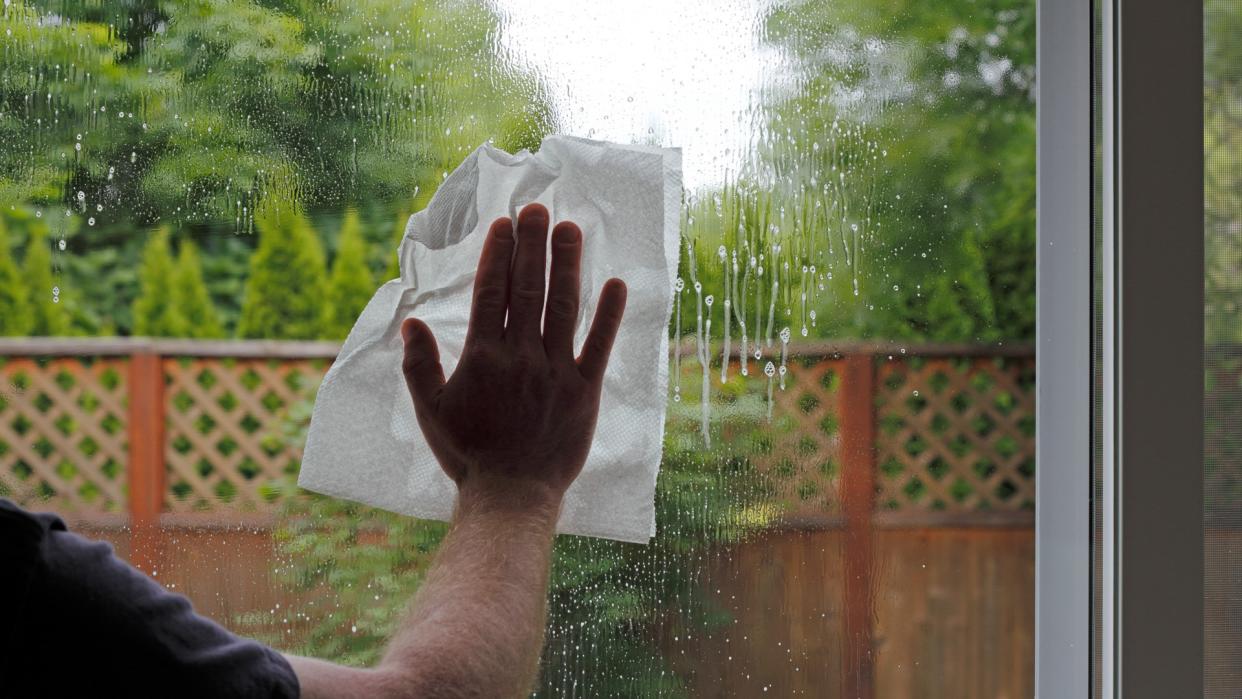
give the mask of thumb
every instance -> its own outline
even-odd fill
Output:
[[[426,405],[433,404],[445,381],[443,370],[441,365],[436,341],[429,327],[423,321],[413,318],[406,318],[401,327],[401,333],[404,344],[404,355],[402,365],[402,370],[416,408],[421,410]]]

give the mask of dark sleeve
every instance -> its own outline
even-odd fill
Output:
[[[89,690],[80,696],[295,697],[299,695],[297,678],[284,656],[257,642],[235,636],[214,622],[196,614],[187,598],[170,592],[114,555],[111,546],[66,531],[62,523],[43,527],[24,616],[27,622],[19,639],[34,656],[29,667],[56,673],[33,680],[46,682],[47,696],[79,694],[73,689]],[[24,668],[10,666],[9,670],[20,674]],[[86,677],[88,684],[75,684]]]

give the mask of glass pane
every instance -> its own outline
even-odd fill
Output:
[[[1239,307],[1242,297],[1242,73],[1242,3],[1235,0],[1206,0],[1205,5],[1204,163],[1205,187],[1205,549],[1205,684],[1207,697],[1233,697],[1242,692],[1242,612],[1237,593],[1242,577],[1242,561],[1236,553],[1242,526],[1242,451],[1237,436],[1242,414],[1242,360]]]
[[[0,346],[0,496],[63,515],[228,627],[286,650],[359,666],[375,661],[432,558],[445,527],[299,491],[294,484],[315,389],[357,314],[381,281],[397,277],[395,249],[405,223],[468,152],[489,139],[504,150],[535,149],[547,133],[682,147],[685,165],[681,279],[672,319],[668,426],[657,500],[659,534],[648,547],[566,536],[557,540],[541,696],[743,695],[1016,697],[1032,695],[1034,622],[1035,4],[1033,0],[858,0],[574,3],[525,0],[274,0],[259,2],[4,0],[0,87],[0,334],[61,339]],[[189,338],[177,346],[115,341],[130,336]]]

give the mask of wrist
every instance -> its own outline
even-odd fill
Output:
[[[458,482],[457,513],[476,512],[497,512],[526,513],[555,521],[559,515],[563,493],[549,485],[532,479],[473,474],[473,477],[464,478]]]

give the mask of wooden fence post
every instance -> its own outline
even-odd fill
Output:
[[[875,379],[874,356],[870,353],[848,355],[844,358],[838,413],[840,417],[842,472],[842,504],[846,523],[844,550],[844,604],[845,650],[842,695],[848,699],[870,699],[874,696],[872,619],[874,615],[872,515],[874,506],[876,421],[875,414]]]
[[[139,350],[130,355],[128,390],[128,500],[131,538],[131,564],[148,573],[157,569],[162,551],[162,539],[159,518],[163,503],[165,476],[164,449],[164,380],[160,355],[150,350]]]

